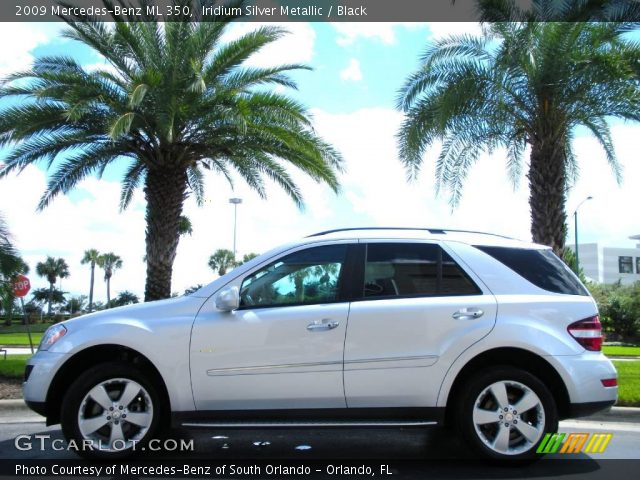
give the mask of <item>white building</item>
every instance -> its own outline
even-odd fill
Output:
[[[579,244],[579,263],[586,277],[599,283],[609,284],[614,283],[620,280],[622,284],[631,284],[640,280],[640,243],[637,244],[635,248],[627,248],[609,247],[594,243]],[[640,235],[636,235],[628,238],[635,240],[640,240]]]

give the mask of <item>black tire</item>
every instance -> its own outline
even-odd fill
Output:
[[[61,424],[63,434],[73,450],[83,457],[98,459],[121,459],[129,457],[143,448],[158,430],[163,407],[156,387],[146,374],[132,365],[124,362],[110,362],[94,366],[79,376],[73,383],[65,395],[61,409]],[[107,422],[90,435],[85,434],[94,427],[88,423],[95,420],[100,424],[103,420]],[[110,437],[114,427],[116,432],[122,432],[122,442],[118,442],[119,436]],[[94,399],[89,393],[96,386],[96,395],[104,406]],[[87,448],[82,445],[88,441],[92,442],[93,448]],[[121,398],[125,404],[121,409],[118,402]],[[109,408],[105,408],[108,401],[113,402]],[[135,391],[140,387],[137,394],[129,393]],[[109,397],[102,396],[103,390]],[[126,391],[127,399],[123,398]]]
[[[466,443],[483,458],[504,461],[533,461],[543,456],[535,451],[546,433],[556,433],[558,426],[558,413],[555,401],[548,388],[535,376],[524,370],[507,366],[498,366],[485,369],[475,374],[459,397],[454,413],[458,429]],[[519,404],[524,408],[537,399],[536,405],[519,412],[515,408],[526,395],[528,400]],[[508,406],[500,407],[506,397]],[[502,398],[502,402],[498,401],[494,391]],[[497,422],[488,421],[497,415]],[[502,396],[502,385],[507,396]]]

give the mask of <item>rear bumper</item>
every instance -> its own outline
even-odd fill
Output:
[[[613,405],[617,399],[618,387],[605,387],[601,380],[617,378],[617,373],[611,361],[600,352],[585,352],[579,355],[555,356],[544,357],[557,369],[567,389],[570,411],[594,413]],[[585,416],[580,414],[571,416]]]
[[[607,401],[590,402],[582,403],[570,403],[568,411],[568,418],[575,418],[588,416],[604,410],[608,410],[615,404],[615,400],[611,400]]]

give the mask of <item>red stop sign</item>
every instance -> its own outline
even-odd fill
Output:
[[[29,279],[23,275],[19,275],[14,278],[13,284],[13,291],[16,297],[24,297],[29,291],[31,286]]]

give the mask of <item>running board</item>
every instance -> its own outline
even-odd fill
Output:
[[[175,411],[171,413],[171,423],[173,427],[199,428],[315,428],[360,427],[370,428],[399,427],[418,427],[440,425],[444,423],[444,417],[445,409],[440,407],[408,407],[402,408],[394,407],[392,408],[341,408],[319,409],[282,409],[260,410],[223,410]]]
[[[278,422],[269,421],[261,422],[189,422],[181,423],[181,427],[192,428],[254,428],[258,429],[265,428],[335,428],[339,427],[364,428],[414,427],[431,426],[438,425],[437,421],[400,421],[396,420],[390,421],[348,421],[332,421],[284,422],[286,421]]]

